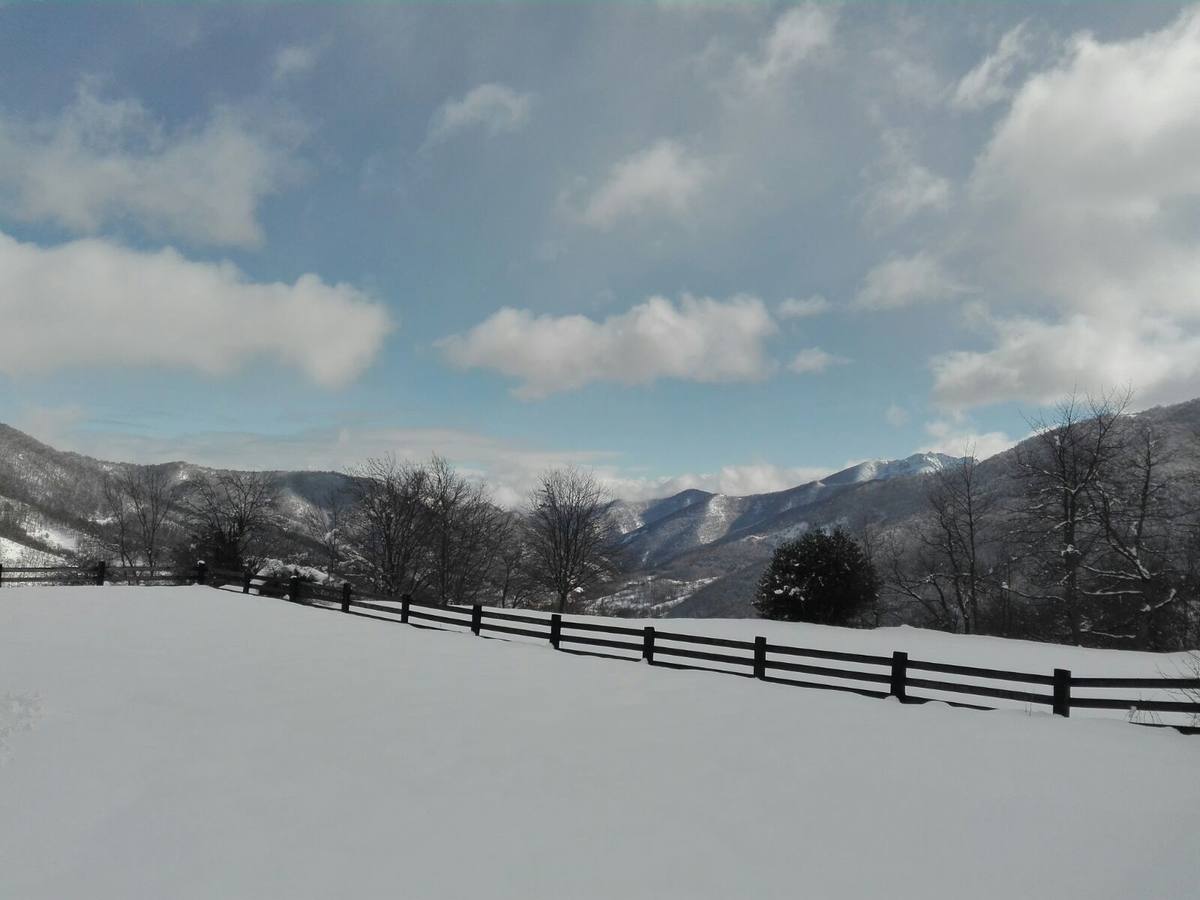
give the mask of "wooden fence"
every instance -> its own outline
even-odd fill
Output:
[[[134,567],[110,566],[102,562],[94,566],[71,567],[67,566],[5,566],[0,563],[0,584],[97,585],[114,582],[132,583],[146,585],[176,585],[196,582],[197,570],[183,572],[163,567]]]
[[[1068,669],[1056,669],[1050,674],[1020,672],[911,659],[905,651],[883,656],[775,644],[760,636],[751,641],[694,635],[650,626],[636,627],[601,623],[587,618],[470,606],[438,606],[364,593],[346,583],[336,588],[303,580],[296,574],[286,578],[208,568],[202,564],[187,572],[106,567],[102,564],[94,568],[52,567],[0,568],[0,583],[99,584],[116,581],[157,584],[203,584],[297,602],[422,627],[466,629],[478,636],[520,637],[546,641],[555,649],[567,652],[644,661],[655,666],[719,671],[756,679],[818,689],[844,691],[877,698],[894,697],[905,703],[943,702],[978,709],[995,708],[964,700],[925,696],[914,691],[975,698],[998,699],[1051,708],[1054,715],[1069,716],[1071,709],[1101,709],[1190,715],[1200,723],[1200,677],[1077,677]],[[1151,699],[1095,695],[1096,688],[1164,692],[1189,699]],[[847,684],[812,681],[814,677],[841,681]],[[1190,726],[1171,726],[1190,733],[1200,729]],[[966,680],[927,677],[926,673]]]

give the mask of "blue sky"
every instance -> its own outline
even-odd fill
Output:
[[[59,446],[109,457],[265,467],[344,467],[372,453],[441,454],[495,482],[500,499],[515,501],[540,467],[571,461],[595,466],[619,494],[642,497],[692,485],[738,493],[780,488],[856,460],[928,450],[995,452],[1027,431],[1024,416],[1066,392],[1132,384],[1142,406],[1200,395],[1200,8],[1157,4],[450,4],[114,6],[15,4],[0,7],[0,418]]]

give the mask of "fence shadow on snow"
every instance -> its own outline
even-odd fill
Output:
[[[499,610],[484,607],[436,606],[364,593],[347,583],[337,588],[302,580],[209,568],[203,564],[190,571],[100,565],[93,567],[0,567],[0,584],[101,585],[114,582],[154,585],[207,584],[377,619],[428,628],[467,630],[476,635],[543,640],[559,651],[645,662],[655,666],[713,671],[801,687],[848,692],[875,698],[894,697],[905,703],[945,702],[955,706],[982,709],[996,708],[960,697],[997,699],[1050,708],[1055,715],[1069,716],[1072,708],[1136,711],[1138,724],[1160,725],[1142,718],[1147,714],[1185,714],[1200,722],[1200,678],[1140,677],[1079,677],[1062,668],[1049,674],[1029,673],[910,659],[904,651],[881,656],[775,644],[760,636],[750,641],[687,634],[649,626],[639,627],[605,624],[580,617]],[[1190,699],[1151,699],[1095,695],[1098,688],[1148,691]],[[1169,725],[1187,734],[1200,732],[1197,726]],[[926,697],[927,692],[950,696]],[[959,679],[931,678],[925,674]]]

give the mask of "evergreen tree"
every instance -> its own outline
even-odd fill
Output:
[[[845,624],[874,602],[879,584],[873,565],[855,540],[839,528],[829,534],[816,530],[810,531],[800,538],[777,548],[759,583],[754,606],[764,618],[830,624]]]

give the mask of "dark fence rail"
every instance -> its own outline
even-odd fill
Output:
[[[200,567],[185,572],[164,567],[134,566],[108,566],[105,562],[92,566],[0,566],[0,585],[19,583],[29,584],[68,585],[88,584],[101,585],[107,582],[150,583],[175,584],[196,581]]]
[[[336,586],[303,580],[298,572],[286,577],[206,567],[203,563],[188,571],[141,567],[108,567],[103,563],[93,567],[0,567],[0,583],[37,583],[71,585],[115,582],[208,585],[329,608],[427,628],[454,627],[480,635],[515,636],[548,641],[554,648],[572,653],[638,660],[664,667],[715,671],[803,687],[852,692],[873,697],[894,697],[909,704],[943,699],[912,694],[912,690],[999,699],[1049,707],[1056,715],[1069,716],[1072,708],[1191,714],[1200,723],[1200,677],[1076,677],[1068,670],[1056,668],[1052,674],[1031,673],[909,659],[904,651],[882,656],[774,644],[761,637],[748,641],[567,618],[559,614],[542,615],[472,606],[440,606],[362,592],[345,583]],[[1074,690],[1111,689],[1166,691],[1188,698],[1171,700],[1118,697],[1076,696]],[[962,677],[972,681],[955,681],[911,676],[911,671]],[[797,674],[850,682],[845,684],[796,679]],[[963,701],[945,700],[951,704],[981,709],[991,708]],[[1197,727],[1172,726],[1188,732],[1200,731]],[[797,657],[815,660],[822,664],[796,661]]]
[[[341,590],[301,584],[301,602],[322,601],[337,605],[345,612],[363,609],[421,627],[453,626],[483,636],[516,636],[547,641],[554,647],[568,652],[644,661],[657,666],[715,671],[805,687],[852,692],[873,697],[893,696],[908,704],[936,700],[978,709],[992,708],[969,702],[965,698],[992,698],[1048,707],[1055,714],[1068,717],[1072,708],[1184,713],[1200,719],[1200,678],[1075,678],[1068,670],[1057,669],[1049,675],[910,659],[903,651],[884,656],[772,644],[761,636],[752,641],[721,638],[568,618],[558,614],[543,615],[486,608],[426,605],[407,598],[390,598],[358,591],[345,584]],[[1190,697],[1183,700],[1075,696],[1072,688],[1089,689],[1109,687],[1171,692]],[[792,675],[806,675],[851,682],[843,685],[795,679]],[[968,679],[957,681],[913,676],[925,672]],[[930,693],[963,696],[958,701],[924,695]],[[797,661],[797,657],[813,659],[822,665]],[[1175,725],[1188,732],[1198,729]]]

